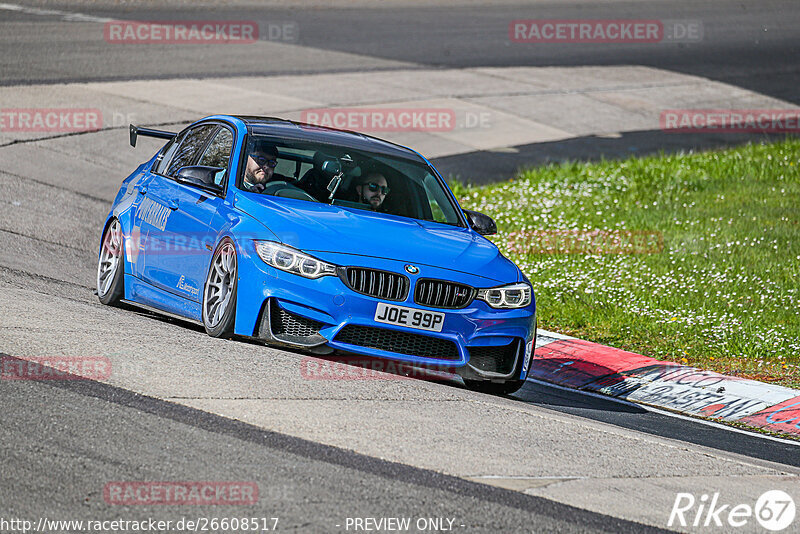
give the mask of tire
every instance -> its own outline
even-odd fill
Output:
[[[101,303],[105,305],[117,305],[124,295],[124,241],[120,222],[114,217],[104,232],[99,253],[97,273],[97,294]]]
[[[202,319],[205,330],[211,337],[230,337],[233,333],[235,321],[237,287],[238,287],[237,273],[237,256],[235,247],[231,239],[225,237],[218,246],[212,258],[204,287],[202,307]]]
[[[501,383],[486,381],[465,379],[464,382],[467,388],[471,390],[487,394],[496,395],[509,395],[521,389],[526,380],[510,380]],[[538,318],[534,327],[533,344],[535,351],[536,341],[538,334]],[[533,363],[533,354],[528,364],[528,368],[525,374],[527,376]],[[514,374],[518,376],[522,369],[517,369]]]
[[[510,380],[501,383],[477,380],[464,380],[466,387],[471,390],[492,395],[508,395],[516,392],[524,385],[525,381],[523,380]]]

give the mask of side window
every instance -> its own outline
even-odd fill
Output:
[[[452,205],[448,200],[444,191],[435,178],[430,174],[425,177],[423,184],[424,184],[432,217],[435,222],[449,223],[447,221],[457,220],[457,216]]]
[[[165,173],[163,173],[173,177],[181,167],[192,165],[199,153],[204,148],[209,137],[216,129],[218,125],[203,125],[190,130],[186,135],[176,150],[172,159]]]
[[[301,166],[301,173],[296,178],[295,175],[297,166],[295,161],[278,157],[278,164],[274,172],[281,175],[289,177],[293,177],[296,179],[303,175],[304,171],[313,167],[310,165],[306,165],[304,170]]]
[[[221,127],[216,135],[211,141],[198,162],[198,165],[213,167],[218,167],[222,169],[215,177],[215,184],[219,185],[222,181],[229,164],[233,142],[233,137],[231,131],[224,127]]]
[[[154,171],[158,174],[165,174],[169,163],[174,155],[175,151],[182,141],[182,136],[175,136],[177,137],[169,141],[165,147],[163,155],[157,163]]]

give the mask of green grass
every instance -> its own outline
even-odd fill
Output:
[[[722,151],[669,155],[594,163],[568,163],[527,170],[510,182],[475,188],[456,183],[451,184],[464,207],[486,213],[496,220],[499,234],[491,239],[531,278],[537,297],[541,327],[662,359],[796,387],[800,386],[800,172],[800,140],[788,139],[780,143],[748,145]],[[608,247],[600,253],[548,253],[540,249],[548,244],[541,233],[555,230],[588,233],[592,231],[644,231],[663,238],[663,248],[644,253],[609,253]]]

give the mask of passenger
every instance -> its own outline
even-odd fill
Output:
[[[369,204],[372,210],[381,212],[383,203],[390,190],[386,179],[381,173],[373,172],[360,179],[355,187],[359,202]]]
[[[274,145],[262,142],[257,142],[247,158],[247,162],[244,179],[242,183],[242,189],[259,193],[263,191],[269,181],[288,181],[289,179],[282,175],[274,173],[274,169],[277,165],[278,150]]]

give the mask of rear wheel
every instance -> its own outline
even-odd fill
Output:
[[[237,280],[237,262],[236,251],[233,243],[230,239],[225,238],[214,253],[206,280],[203,298],[202,313],[203,324],[207,333],[214,337],[229,337],[233,332],[235,320]]]
[[[116,305],[124,295],[124,261],[123,238],[120,222],[116,219],[112,219],[103,236],[99,255],[97,273],[97,292],[100,302],[106,305]]]

